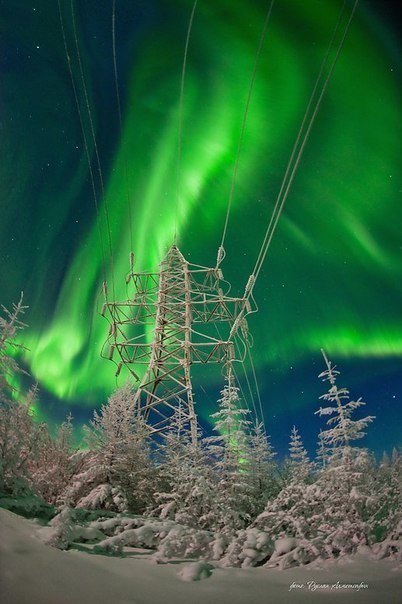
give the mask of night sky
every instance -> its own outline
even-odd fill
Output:
[[[132,237],[137,271],[155,268],[173,241],[176,208],[178,113],[183,55],[192,2],[188,0],[116,0],[115,48],[122,121],[120,125],[113,56],[112,0],[60,0],[63,27],[74,83],[70,77],[57,0],[0,0],[0,302],[9,307],[23,291],[28,310],[23,341],[28,349],[20,360],[41,387],[36,416],[53,424],[71,411],[79,426],[115,387],[114,365],[99,356],[109,325],[99,314],[103,301],[101,286],[105,276],[117,299],[124,299]],[[312,451],[321,421],[313,414],[326,387],[316,377],[324,369],[321,347],[342,371],[339,382],[366,401],[365,413],[378,416],[364,442],[378,452],[402,444],[402,239],[400,158],[401,154],[401,47],[398,38],[399,14],[393,2],[361,1],[311,134],[255,290],[259,311],[248,323],[254,336],[253,356],[268,430],[279,453],[285,450],[294,423]],[[214,267],[221,237],[246,100],[258,42],[269,3],[258,0],[199,0],[190,41],[184,91],[178,229],[178,244],[188,261]],[[277,0],[273,9],[251,99],[225,246],[227,255],[222,268],[235,293],[241,296],[256,259],[300,123],[342,4],[341,0]],[[197,412],[205,421],[213,410],[223,379],[218,369],[196,373]],[[109,220],[111,240],[109,244],[105,221]]]

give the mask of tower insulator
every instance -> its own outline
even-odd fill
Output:
[[[255,282],[255,278],[254,274],[251,274],[247,282],[245,290],[245,296],[251,291],[254,286]]]

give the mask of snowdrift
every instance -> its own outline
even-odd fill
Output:
[[[176,561],[169,564],[153,564],[147,551],[134,551],[126,558],[115,558],[71,550],[61,551],[43,544],[38,537],[39,527],[35,522],[24,519],[8,511],[0,509],[0,600],[5,604],[98,604],[102,602],[106,604],[209,604],[249,604],[322,602],[324,591],[326,604],[338,602],[373,604],[380,602],[399,604],[402,590],[402,567],[386,560],[374,561],[363,555],[314,568],[296,568],[281,572],[275,569],[259,568],[227,569],[217,568],[214,563],[192,563]],[[358,589],[349,585],[369,585]]]

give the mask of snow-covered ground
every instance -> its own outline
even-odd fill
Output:
[[[159,565],[151,562],[149,553],[134,550],[130,557],[116,558],[75,551],[62,551],[43,545],[38,536],[38,525],[0,508],[0,601],[4,604],[146,604],[270,604],[316,602],[329,603],[400,604],[402,600],[402,567],[386,560],[374,561],[360,554],[351,561],[343,560],[320,568],[304,567],[282,571],[264,568],[235,569],[231,568],[216,568],[216,564],[180,562]],[[199,574],[206,578],[198,581],[190,581]],[[346,587],[352,584],[361,584],[360,589]]]

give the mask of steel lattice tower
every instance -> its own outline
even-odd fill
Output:
[[[113,361],[118,354],[117,375],[125,366],[139,383],[135,396],[135,407],[143,415],[152,433],[164,436],[174,413],[180,408],[183,425],[191,432],[192,440],[196,440],[197,424],[190,370],[192,364],[214,363],[222,366],[235,359],[234,339],[239,328],[246,338],[247,326],[244,317],[251,309],[247,297],[229,297],[222,289],[226,283],[219,268],[208,268],[188,263],[176,245],[173,245],[161,263],[159,273],[137,273],[133,271],[133,260],[126,281],[131,290],[125,302],[105,302],[102,313],[111,321],[108,342],[110,346],[109,357]],[[136,366],[146,364],[147,368],[141,380],[136,373]]]

